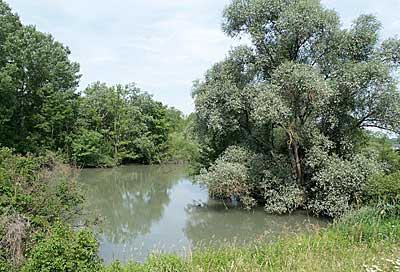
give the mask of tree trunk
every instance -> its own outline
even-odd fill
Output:
[[[299,150],[299,146],[298,142],[294,139],[292,135],[289,132],[289,150],[292,157],[292,162],[293,172],[295,173],[297,182],[299,186],[303,187],[304,185],[304,176],[302,166],[302,156],[300,151]]]

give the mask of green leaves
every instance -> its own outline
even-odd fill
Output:
[[[312,179],[315,184],[311,190],[313,196],[310,200],[308,206],[314,213],[327,215],[331,217],[338,217],[353,208],[357,205],[361,205],[363,201],[363,195],[366,189],[367,177],[380,173],[381,169],[379,164],[375,161],[364,156],[358,155],[349,160],[341,159],[335,156],[331,156],[315,173]]]
[[[155,101],[147,93],[143,93],[133,84],[108,87],[104,84],[96,83],[85,89],[84,97],[80,97],[76,90],[79,78],[79,65],[69,60],[69,49],[53,39],[51,35],[41,33],[32,26],[22,26],[6,5],[1,2],[0,11],[5,14],[0,19],[8,23],[0,28],[0,39],[4,39],[0,45],[0,94],[4,98],[0,103],[0,143],[6,146],[13,147],[20,153],[32,152],[39,153],[45,150],[61,150],[67,153],[69,157],[82,165],[89,166],[115,165],[125,160],[131,160],[145,162],[159,162],[164,158],[167,148],[169,125],[166,115],[166,107]]]
[[[250,38],[252,45],[232,50],[225,60],[213,66],[207,73],[204,80],[197,82],[194,87],[198,134],[203,148],[202,153],[215,163],[210,169],[219,171],[220,158],[231,145],[240,145],[263,156],[265,179],[270,180],[264,188],[259,180],[253,195],[270,192],[265,201],[271,205],[269,210],[285,211],[285,203],[293,207],[299,203],[302,195],[307,196],[315,211],[333,216],[340,215],[343,211],[334,209],[350,207],[358,201],[359,187],[365,185],[367,171],[362,167],[352,169],[352,163],[359,163],[357,152],[364,143],[364,129],[377,128],[399,133],[400,124],[400,97],[395,76],[399,63],[398,50],[400,46],[398,39],[389,39],[381,43],[379,39],[380,23],[373,15],[360,15],[349,29],[342,29],[338,15],[334,11],[327,9],[317,0],[232,0],[224,11],[223,31],[230,37],[243,36]],[[285,158],[288,170],[286,179],[267,174],[277,172],[277,165],[269,163],[271,158]],[[349,191],[350,197],[340,195],[340,188]],[[288,183],[293,174],[298,184]],[[229,175],[221,170],[219,174],[227,179]],[[234,167],[225,165],[232,172]],[[346,174],[340,173],[341,167]]]
[[[382,42],[382,45],[378,53],[381,60],[390,65],[394,68],[398,68],[400,64],[400,39],[396,38],[390,38]]]
[[[38,242],[31,252],[29,260],[24,266],[22,270],[26,272],[32,271],[80,271],[84,272],[99,271],[102,266],[98,254],[98,243],[92,232],[85,230],[74,231],[71,227],[61,224],[57,224],[51,231],[49,236]]]
[[[1,94],[4,99],[0,103],[0,110],[2,114],[0,132],[0,141],[8,146],[15,147],[19,152],[37,151],[48,148],[53,150],[64,147],[65,134],[71,131],[73,123],[77,96],[74,92],[78,82],[79,65],[68,60],[69,50],[60,43],[55,41],[51,35],[41,33],[32,26],[23,26],[19,23],[18,18],[5,9],[2,1],[4,16],[0,18],[10,23],[0,29],[0,38],[4,38],[0,47],[0,73],[1,77],[0,84]]]
[[[230,36],[245,35],[249,35],[257,52],[256,59],[265,80],[270,77],[271,71],[286,61],[297,61],[302,63],[313,64],[318,63],[329,51],[333,49],[340,31],[339,19],[335,12],[323,8],[318,1],[310,0],[300,0],[296,1],[284,0],[250,0],[246,1],[234,1],[225,9],[223,29]]]
[[[349,32],[347,47],[347,53],[353,60],[360,61],[368,61],[371,57],[377,45],[379,37],[378,36],[379,31],[381,28],[381,24],[374,15],[361,15],[356,19],[351,28]]]
[[[288,129],[291,124],[298,123],[296,126],[304,126],[307,121],[312,117],[316,118],[330,98],[334,94],[317,70],[309,66],[303,64],[285,63],[278,67],[274,72],[271,79],[271,83],[267,84],[262,84],[258,86],[260,94],[255,102],[255,118],[261,122],[269,121]]]
[[[0,252],[0,259],[8,261],[10,265],[20,266],[25,259],[27,253],[35,243],[33,236],[39,232],[46,232],[48,228],[58,222],[66,223],[77,219],[74,217],[81,212],[83,197],[82,193],[78,184],[72,177],[70,168],[60,163],[58,158],[51,154],[43,157],[39,157],[14,155],[12,150],[7,148],[0,148],[0,220],[1,224],[0,233],[0,242],[2,249]]]
[[[148,163],[161,161],[166,154],[168,148],[167,144],[170,127],[169,121],[166,115],[166,107],[160,103],[153,100],[151,96],[141,91],[133,84],[108,87],[98,82],[89,86],[84,92],[84,96],[80,98],[79,109],[78,107],[79,116],[76,122],[77,127],[69,139],[71,144],[70,157],[80,165],[87,166],[110,166],[118,164],[124,161],[136,161]]]

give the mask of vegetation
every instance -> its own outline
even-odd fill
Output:
[[[24,26],[4,1],[0,1],[0,94],[3,98],[0,103],[0,145],[13,148],[18,152],[25,154],[29,152],[43,155],[48,150],[60,153],[70,161],[82,166],[96,167],[101,166],[112,166],[125,162],[158,163],[162,161],[177,160],[188,161],[192,153],[196,153],[196,145],[188,139],[187,125],[191,122],[175,109],[171,109],[154,100],[150,95],[142,91],[133,84],[124,86],[118,85],[110,87],[97,82],[87,87],[81,95],[77,90],[79,79],[79,65],[69,60],[69,49],[53,39],[51,35],[42,33],[31,26]],[[182,149],[176,147],[182,145]]]
[[[248,35],[252,44],[233,49],[227,58],[208,70],[204,79],[195,83],[193,95],[197,112],[186,117],[176,109],[165,106],[132,84],[110,86],[97,82],[78,93],[79,65],[69,60],[69,49],[32,26],[24,26],[4,1],[0,1],[0,154],[0,271],[303,271],[307,270],[324,271],[400,271],[400,156],[386,136],[371,132],[371,128],[393,133],[400,132],[400,96],[395,75],[400,65],[400,40],[396,38],[379,41],[380,22],[372,15],[361,15],[348,30],[341,28],[338,14],[322,6],[318,0],[232,0],[224,12],[223,30],[230,37]],[[196,250],[187,258],[170,255],[152,256],[143,264],[133,262],[123,266],[118,261],[107,267],[103,264],[98,254],[99,245],[93,232],[74,225],[85,200],[74,178],[75,170],[65,163],[88,167],[111,166],[127,162],[154,163],[191,161],[200,172],[197,181],[207,184],[211,197],[238,199],[249,209],[260,204],[270,213],[287,213],[300,208],[309,210],[316,214],[335,218],[335,222],[330,228],[269,244],[262,241],[246,247],[206,248]],[[145,206],[150,196],[137,197],[138,202]]]
[[[69,227],[61,225],[54,227],[48,237],[42,240],[40,240],[30,253],[30,259],[22,269],[22,271],[26,272],[30,271],[34,272],[39,271],[85,271],[89,272],[94,271],[99,271],[101,267],[100,259],[97,255],[98,249],[98,243],[92,233],[87,230],[83,230],[75,231]]]
[[[147,162],[158,162],[162,160],[162,156],[166,156],[169,127],[169,121],[166,115],[166,107],[152,99],[150,95],[143,93],[133,85],[108,87],[104,84],[96,83],[85,89],[83,96],[80,100],[76,130],[71,136],[70,142],[70,157],[80,165],[90,166],[113,165],[118,164],[125,160]]]
[[[234,0],[225,8],[223,30],[229,37],[248,36],[252,45],[234,48],[226,59],[214,65],[206,74],[204,79],[195,84],[193,93],[196,108],[198,137],[201,147],[201,158],[204,169],[199,180],[208,185],[212,196],[239,199],[249,207],[264,203],[266,211],[284,213],[300,207],[308,209],[317,214],[335,217],[367,201],[362,196],[366,194],[368,177],[398,170],[398,154],[388,145],[379,147],[379,141],[367,141],[372,128],[399,133],[400,109],[400,100],[395,73],[399,65],[400,39],[378,40],[381,25],[373,15],[361,15],[348,30],[341,28],[338,14],[322,6],[319,1],[307,0],[244,0]]]
[[[373,271],[374,266],[389,272],[399,270],[398,255],[400,251],[399,245],[400,229],[399,218],[400,214],[398,182],[386,182],[395,179],[397,174],[376,178],[374,182],[369,183],[370,188],[379,188],[369,195],[370,206],[348,213],[329,228],[321,230],[314,234],[305,234],[290,238],[283,238],[272,245],[261,241],[242,247],[198,248],[190,256],[182,257],[171,255],[153,255],[143,264],[132,262],[124,266],[117,262],[108,267],[103,264],[98,255],[98,243],[94,235],[89,231],[84,229],[74,230],[71,225],[71,219],[80,214],[82,196],[76,183],[72,178],[74,171],[58,162],[54,156],[38,157],[13,155],[11,149],[4,148],[0,149],[0,194],[1,222],[0,241],[1,245],[0,258],[0,271],[223,271],[262,271],[267,269],[274,271],[312,270],[321,271],[365,271],[366,267]]]
[[[83,202],[83,197],[77,184],[73,178],[74,170],[64,165],[60,164],[54,155],[50,155],[39,157],[14,155],[11,149],[1,147],[0,152],[0,245],[0,271],[11,271],[12,267],[19,266],[23,263],[27,252],[31,250],[34,245],[50,232],[53,227],[58,224],[64,224],[74,219],[80,213]]]
[[[62,255],[66,259],[60,258],[60,254],[74,250],[80,243],[76,242],[68,249],[62,245],[63,250],[55,252],[46,250],[62,243],[65,238],[58,240],[51,238],[41,243],[39,247],[35,252],[42,253],[41,258],[34,257],[27,263],[27,271],[62,271],[66,268],[73,267],[78,271],[107,271],[111,272],[130,271],[394,271],[398,271],[400,264],[398,258],[400,251],[399,245],[400,229],[398,222],[399,218],[387,213],[381,213],[386,209],[367,207],[347,215],[330,228],[321,230],[315,234],[301,235],[297,237],[282,239],[273,244],[267,244],[260,241],[246,247],[202,248],[191,253],[189,257],[182,257],[174,255],[153,255],[143,264],[133,262],[123,265],[117,261],[110,266],[98,266],[98,261],[90,255],[92,242],[86,244],[82,254],[73,259],[69,259],[73,254]],[[66,263],[63,269],[55,270],[59,259]],[[49,260],[45,270],[41,270],[45,261]],[[85,265],[77,266],[77,262]],[[77,236],[71,233],[72,238]]]

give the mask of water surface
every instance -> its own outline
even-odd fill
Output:
[[[96,229],[99,236],[100,246],[100,255],[107,264],[117,259],[124,263],[130,259],[137,261],[144,261],[150,252],[175,252],[181,254],[185,254],[195,246],[224,244],[229,243],[246,243],[259,239],[270,241],[276,240],[279,236],[308,231],[326,224],[323,220],[309,216],[304,212],[298,212],[291,215],[279,216],[266,214],[261,208],[249,212],[239,208],[230,207],[229,204],[209,199],[206,188],[199,185],[194,185],[188,176],[185,167],[172,165],[166,166],[154,166],[130,165],[112,169],[83,169],[79,178],[86,189],[90,209],[101,216],[103,220]]]

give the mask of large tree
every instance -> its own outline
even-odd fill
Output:
[[[233,0],[224,10],[223,32],[232,37],[245,37],[251,41],[251,45],[232,50],[227,58],[213,66],[207,73],[205,79],[196,83],[193,94],[198,118],[198,126],[203,137],[203,145],[214,160],[230,145],[240,145],[272,157],[281,154],[291,160],[292,172],[298,184],[306,190],[312,187],[315,168],[309,166],[309,156],[317,146],[322,147],[329,156],[337,156],[342,159],[348,159],[356,153],[366,128],[378,128],[393,132],[400,132],[400,97],[395,76],[399,64],[400,40],[392,38],[384,41],[379,40],[380,24],[373,15],[361,15],[348,30],[341,28],[338,14],[322,6],[319,0]]]
[[[41,33],[32,26],[23,26],[20,22],[18,16],[13,14],[5,2],[0,1],[0,91],[2,98],[0,102],[0,144],[13,147],[22,152],[37,151],[41,148],[49,148],[54,149],[63,147],[65,137],[72,128],[76,113],[75,111],[77,95],[75,92],[79,77],[79,65],[69,60],[69,49],[53,39],[51,35]]]

